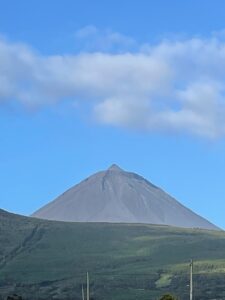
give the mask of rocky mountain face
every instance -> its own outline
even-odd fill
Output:
[[[184,206],[165,192],[142,177],[134,173],[124,171],[116,165],[112,165],[108,170],[96,173],[65,192],[60,196],[34,213],[32,217],[51,220],[78,222],[98,222],[121,223],[139,223],[169,225],[179,227],[192,228],[218,229],[216,226]]]

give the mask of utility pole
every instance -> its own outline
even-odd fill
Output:
[[[190,265],[190,300],[193,300],[193,261],[191,258]]]
[[[87,300],[89,300],[90,296],[89,298],[90,295],[89,290],[89,275],[87,271]]]
[[[84,293],[83,284],[82,286],[82,300],[86,300],[84,298]]]

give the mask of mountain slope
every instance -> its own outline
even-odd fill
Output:
[[[189,262],[190,258],[194,258],[194,265],[195,299],[225,299],[225,286],[224,282],[225,268],[225,258],[224,254],[225,242],[225,234],[221,231],[208,231],[196,229],[186,229],[163,226],[140,224],[79,223],[69,223],[43,220],[23,217],[0,211],[0,297],[15,292],[23,296],[23,299],[81,299],[81,284],[85,284],[85,272],[89,270],[91,285],[91,297],[95,299],[116,299],[133,300],[158,299],[158,296],[168,291],[172,292],[184,300],[188,299],[188,282]]]
[[[124,171],[116,165],[112,165],[109,169],[95,174],[68,190],[56,199],[39,210],[31,216],[44,219],[64,221],[87,222],[136,223],[158,224],[192,228],[219,229],[206,220],[182,205],[177,201],[162,190],[149,182],[147,180],[136,174]]]

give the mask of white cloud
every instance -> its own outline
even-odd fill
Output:
[[[225,42],[218,37],[214,35],[209,39],[188,39],[180,41],[163,41],[157,45],[140,46],[139,50],[135,52],[112,53],[100,52],[80,53],[72,55],[42,56],[26,45],[11,43],[3,39],[0,40],[0,102],[8,103],[16,101],[25,106],[32,107],[55,104],[61,101],[76,101],[81,105],[86,105],[88,100],[99,123],[122,127],[143,129],[151,131],[182,132],[212,138],[225,136]],[[99,35],[98,29],[94,27],[87,27],[76,33],[81,38],[87,38],[91,35]],[[110,39],[120,40],[120,35],[110,32]]]
[[[148,101],[139,98],[138,102],[136,97],[128,96],[128,98],[124,97],[116,97],[107,99],[100,103],[95,107],[95,112],[97,117],[100,122],[107,124],[112,124],[116,126],[120,126],[128,128],[132,128],[143,129],[148,120],[149,116],[149,108]]]

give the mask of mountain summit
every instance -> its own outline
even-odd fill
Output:
[[[137,174],[124,171],[114,163],[111,167],[104,171],[99,172],[91,176],[73,187],[51,202],[34,213],[32,216],[43,219],[64,221],[81,222],[99,222],[122,223],[140,223],[169,225],[190,228],[219,229],[215,225],[191,211],[159,188]]]
[[[119,165],[113,164],[107,169],[110,171],[118,171],[122,172],[124,170],[122,169],[118,166]]]

